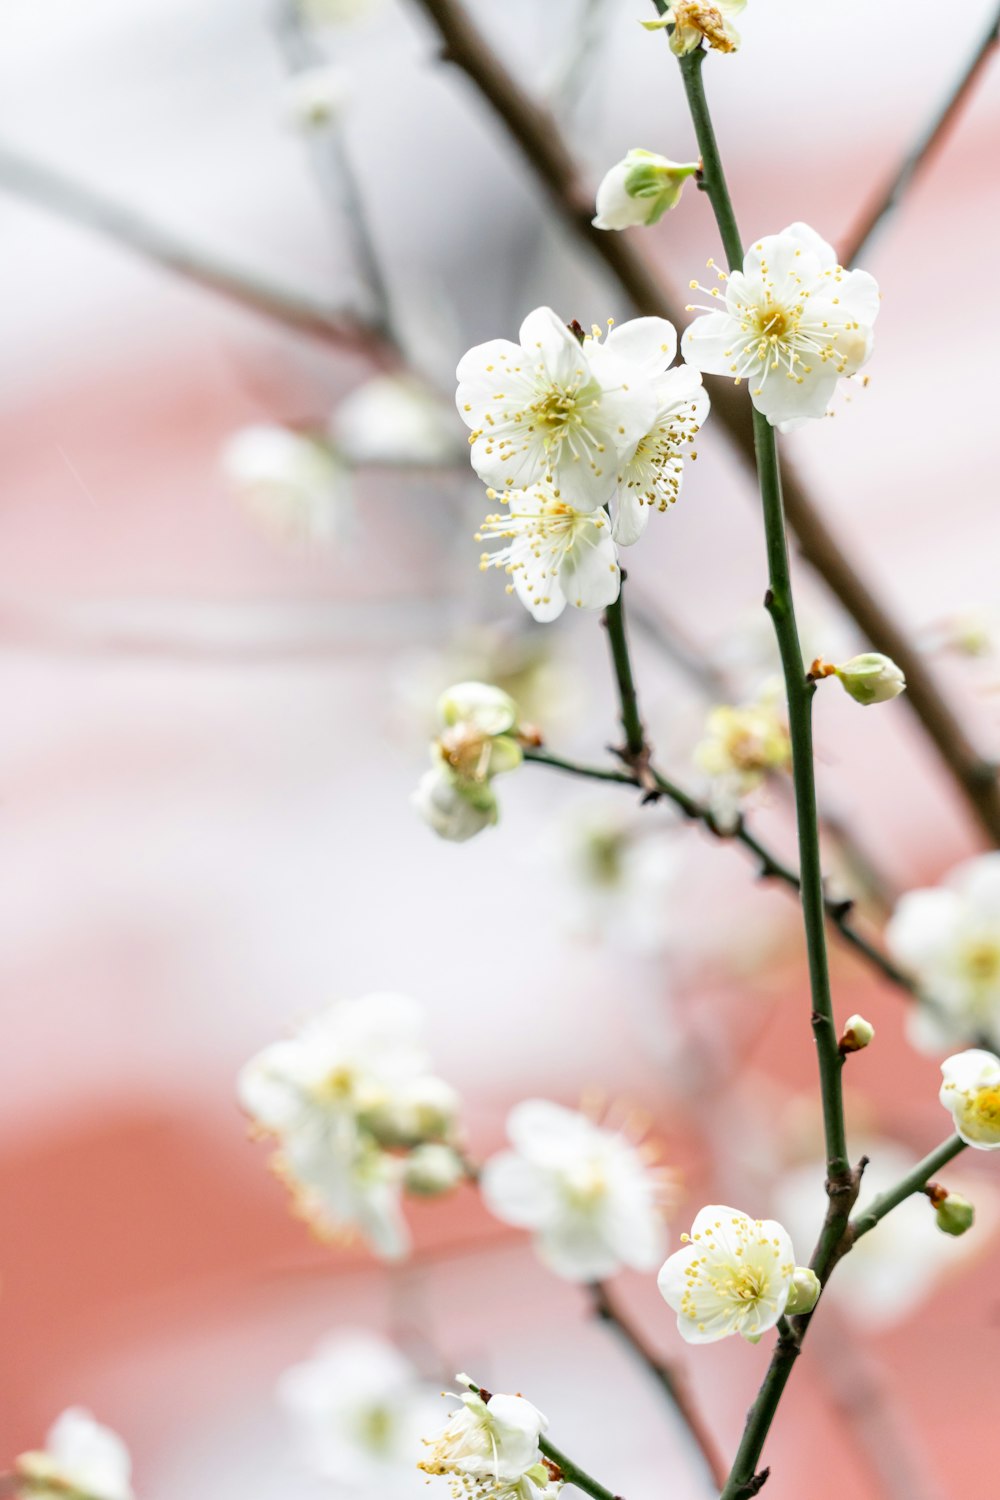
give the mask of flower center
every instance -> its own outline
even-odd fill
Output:
[[[605,1196],[608,1186],[603,1164],[596,1160],[591,1160],[573,1169],[567,1176],[564,1183],[565,1196],[571,1206],[583,1209],[592,1208]]]
[[[362,1445],[371,1451],[380,1454],[387,1454],[391,1447],[394,1435],[395,1419],[392,1409],[388,1405],[377,1404],[365,1408],[359,1413],[358,1432]]]
[[[735,1301],[746,1304],[758,1302],[766,1288],[766,1278],[761,1271],[751,1266],[741,1266],[730,1271],[719,1289]]]
[[[755,310],[755,320],[757,331],[762,339],[777,343],[783,342],[790,331],[794,332],[798,321],[785,309],[771,302]]]
[[[972,943],[968,948],[964,956],[965,967],[971,979],[984,983],[994,980],[1000,975],[1000,945],[987,939]]]
[[[981,1089],[975,1095],[970,1102],[970,1111],[980,1123],[992,1132],[1000,1131],[1000,1087]]]
[[[464,723],[451,727],[443,732],[438,741],[441,752],[448,765],[464,780],[485,781],[489,769],[491,738],[470,724]]]
[[[343,1064],[333,1069],[316,1087],[315,1094],[322,1100],[330,1103],[346,1101],[353,1092],[355,1084],[355,1072],[349,1065]]]
[[[612,833],[608,834],[593,833],[587,841],[585,855],[589,875],[594,882],[601,885],[613,886],[619,881],[622,871],[623,840],[620,835]]]

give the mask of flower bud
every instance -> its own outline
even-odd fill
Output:
[[[974,1205],[960,1194],[947,1193],[934,1201],[937,1225],[944,1233],[954,1236],[960,1236],[973,1226],[975,1214]]]
[[[438,702],[438,711],[445,728],[451,728],[459,724],[471,724],[484,735],[493,736],[502,734],[516,726],[518,714],[517,706],[509,695],[493,685],[477,682],[464,682],[454,685],[442,694]]]
[[[872,1024],[860,1015],[856,1014],[850,1017],[845,1025],[838,1044],[841,1055],[855,1052],[863,1049],[870,1045],[875,1036],[875,1029]]]
[[[634,148],[606,173],[598,189],[596,201],[597,214],[593,221],[594,226],[606,230],[621,230],[634,225],[652,225],[679,202],[685,180],[699,170],[698,162],[681,164],[640,148]]]
[[[807,1267],[795,1267],[785,1311],[786,1315],[804,1314],[812,1311],[820,1295],[821,1284],[814,1271]]]
[[[453,1149],[441,1143],[427,1143],[417,1147],[406,1158],[403,1178],[405,1189],[418,1196],[435,1197],[450,1191],[465,1178],[465,1168],[461,1160]]]
[[[834,672],[849,695],[864,706],[891,700],[904,691],[906,684],[902,671],[891,659],[879,653],[863,653],[834,668]]]
[[[488,784],[475,785],[469,790],[444,766],[437,766],[426,772],[411,797],[411,803],[419,814],[439,836],[449,841],[464,842],[499,820],[496,798]]]

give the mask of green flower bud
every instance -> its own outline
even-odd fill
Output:
[[[821,1291],[821,1284],[815,1273],[809,1267],[796,1267],[793,1277],[785,1311],[788,1316],[810,1312],[815,1306]]]
[[[960,1194],[948,1193],[935,1204],[937,1225],[944,1233],[954,1236],[959,1236],[965,1233],[973,1226],[975,1214],[974,1205]]]
[[[863,653],[834,668],[834,672],[849,695],[864,706],[891,700],[904,691],[906,684],[903,673],[891,659],[879,653]]]

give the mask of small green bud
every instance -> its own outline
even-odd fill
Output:
[[[959,1236],[965,1233],[973,1226],[975,1214],[974,1205],[962,1195],[948,1192],[944,1197],[937,1200],[935,1204],[937,1225],[944,1233],[954,1236]]]
[[[863,653],[834,668],[835,674],[849,695],[858,702],[866,706],[891,700],[903,692],[906,686],[904,674],[891,659],[879,653]]]
[[[436,1197],[453,1190],[465,1177],[465,1167],[455,1151],[447,1145],[436,1143],[426,1143],[411,1151],[407,1157],[404,1168],[404,1185],[409,1192],[419,1196]]]
[[[815,1306],[821,1291],[821,1284],[814,1271],[807,1267],[796,1267],[793,1277],[785,1312],[789,1316],[811,1312]]]

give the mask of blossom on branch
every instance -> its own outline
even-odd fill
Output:
[[[89,1412],[81,1408],[69,1408],[61,1414],[47,1434],[45,1450],[22,1453],[15,1462],[15,1475],[21,1483],[18,1493],[36,1500],[133,1500],[130,1456],[124,1443],[114,1432],[96,1422]]]
[[[470,1389],[461,1396],[461,1403],[436,1439],[425,1440],[431,1455],[418,1466],[428,1474],[448,1476],[455,1500],[553,1500],[561,1487],[544,1461],[538,1442],[548,1425],[547,1418],[523,1397],[500,1394],[486,1396]],[[468,1377],[459,1375],[459,1382],[470,1386]]]
[[[685,1247],[671,1255],[660,1270],[658,1284],[661,1294],[678,1316],[678,1331],[687,1342],[695,1344],[714,1342],[737,1333],[752,1341],[774,1326],[785,1311],[797,1273],[791,1239],[785,1229],[773,1220],[754,1220],[737,1210],[712,1204],[702,1209],[695,1219],[690,1236],[681,1236]]]
[[[879,310],[878,285],[867,272],[840,268],[834,249],[806,224],[794,223],[780,233],[757,240],[745,254],[742,270],[718,273],[726,290],[708,289],[709,295],[721,304],[719,311],[709,306],[687,329],[681,342],[684,360],[705,373],[732,376],[738,384],[746,380],[754,406],[783,431],[826,413],[840,377],[854,375],[870,358],[874,343],[873,326]]]
[[[511,578],[507,591],[516,593],[536,621],[549,622],[560,616],[568,603],[578,608],[603,609],[616,600],[620,590],[620,572],[610,518],[603,509],[577,509],[561,498],[550,484],[537,484],[530,490],[515,491],[502,498],[507,510],[486,516],[476,537],[477,541],[499,540],[505,545],[481,555],[480,570],[501,569]]]
[[[664,1237],[663,1207],[667,1184],[647,1163],[642,1152],[621,1132],[599,1126],[583,1114],[537,1098],[517,1104],[508,1117],[507,1132],[513,1149],[490,1158],[481,1172],[481,1192],[488,1209],[503,1221],[533,1231],[538,1255],[553,1273],[574,1281],[602,1280],[625,1266],[640,1270],[652,1270],[662,1252]]]
[[[431,747],[432,768],[422,778],[412,798],[413,806],[439,836],[460,843],[498,821],[499,811],[492,785],[493,776],[518,768],[523,758],[517,727],[518,707],[503,690],[484,683],[467,682],[456,685],[441,696],[437,707],[443,730]]]
[[[623,159],[610,168],[603,178],[597,190],[594,226],[604,230],[622,230],[632,226],[654,224],[679,202],[685,181],[699,169],[699,163],[677,163],[655,153],[633,147]]]
[[[746,0],[673,0],[659,20],[642,23],[647,30],[654,30],[671,27],[670,46],[676,55],[683,56],[707,43],[710,48],[724,52],[732,52],[738,49],[741,37],[731,23],[731,17],[739,14],[745,8]]]
[[[694,748],[695,764],[710,777],[709,802],[716,820],[723,828],[735,825],[742,800],[760,787],[771,774],[791,769],[791,750],[788,728],[779,710],[780,688],[768,683],[757,702],[740,706],[718,705],[709,712],[703,740]]]
[[[970,1049],[946,1059],[941,1066],[943,1081],[939,1096],[941,1102],[952,1114],[958,1135],[967,1145],[987,1151],[1000,1148],[1000,1058],[984,1049]]]

